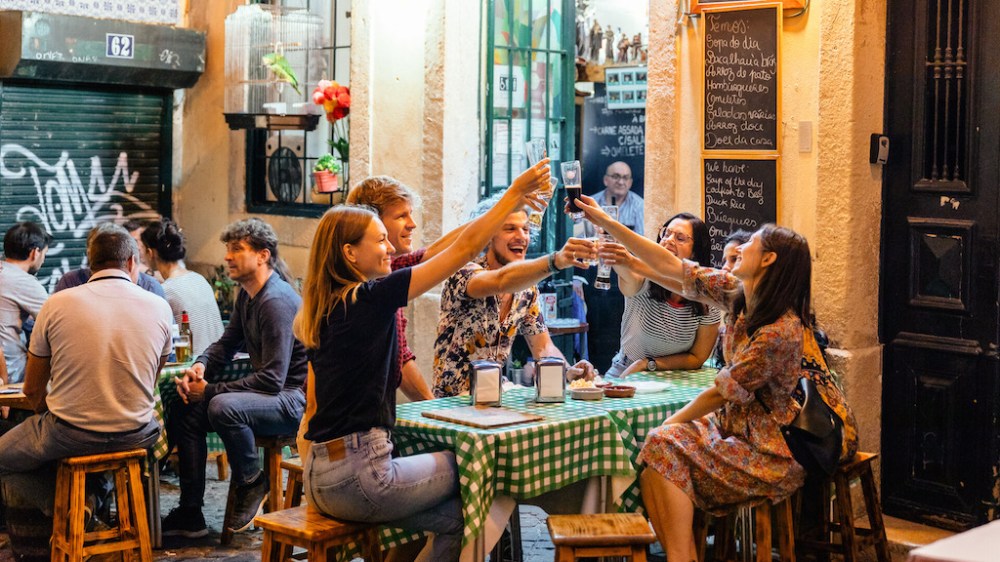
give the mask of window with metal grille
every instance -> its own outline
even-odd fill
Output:
[[[347,140],[350,116],[340,119],[334,126],[321,116],[317,127],[313,131],[261,129],[248,129],[246,133],[246,203],[248,212],[300,216],[319,216],[330,206],[342,201],[349,181],[348,162],[331,145],[331,141],[342,139]],[[308,95],[321,79],[334,80],[345,87],[350,85],[351,0],[285,0],[271,3],[284,7],[303,9],[322,16],[327,38],[318,52],[312,52],[312,61],[306,68],[305,75],[299,77],[302,90]],[[331,153],[341,165],[341,191],[332,193],[315,193],[312,169],[317,160],[325,153]],[[284,48],[289,50],[297,48],[292,45]]]
[[[487,22],[486,101],[486,158],[482,197],[487,197],[507,187],[528,165],[524,144],[530,139],[545,139],[556,178],[559,160],[574,160],[575,5],[573,0],[489,0]],[[564,239],[570,225],[562,211],[562,190],[558,189],[542,221],[542,236],[532,243],[529,253],[538,254],[554,250],[559,239]]]
[[[924,62],[924,96],[918,106],[918,131],[922,129],[923,134],[915,138],[915,142],[924,145],[914,153],[922,156],[919,171],[920,179],[913,188],[920,191],[949,192],[970,192],[967,158],[969,89],[967,71],[969,53],[966,48],[970,33],[969,0],[943,1],[927,2],[926,56]]]

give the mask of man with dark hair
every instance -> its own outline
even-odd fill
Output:
[[[22,382],[27,349],[23,331],[24,322],[37,316],[42,306],[48,297],[48,293],[35,276],[43,264],[52,237],[39,225],[28,221],[14,224],[6,233],[4,239],[4,261],[0,263],[0,347],[6,360],[6,368],[10,382]]]
[[[209,533],[202,512],[207,454],[207,431],[215,431],[223,441],[232,469],[232,481],[237,486],[231,531],[237,532],[248,529],[267,496],[269,484],[259,466],[254,436],[295,435],[305,407],[304,385],[307,373],[307,359],[304,346],[293,337],[292,322],[301,304],[301,298],[277,272],[286,268],[278,256],[278,239],[272,228],[260,219],[252,218],[231,224],[220,236],[227,249],[225,258],[231,278],[242,286],[229,322],[222,338],[208,347],[181,379],[174,379],[184,403],[177,411],[171,430],[178,448],[181,491],[179,505],[163,520],[162,529],[165,536],[203,537]],[[241,348],[249,353],[253,372],[242,379],[228,382],[208,382],[213,372],[221,370]]]
[[[88,258],[95,272],[87,284],[51,296],[41,309],[33,333],[25,373],[24,392],[37,414],[0,437],[0,476],[6,497],[16,494],[48,514],[53,509],[55,461],[68,457],[150,447],[158,438],[159,426],[153,417],[155,380],[171,348],[171,312],[167,303],[136,286],[138,248],[124,228],[102,224],[88,248]]]
[[[138,239],[141,228],[138,221],[130,220],[123,223],[123,227],[137,243],[140,253],[140,270],[137,284],[142,288],[166,300],[166,296],[160,283],[153,277],[145,272],[146,267],[141,261],[141,256],[144,255],[143,247]],[[90,278],[92,269],[88,267],[84,267],[65,273],[57,282],[54,292],[58,292],[87,283]],[[89,249],[92,236],[98,231],[101,225],[97,225],[88,233],[87,244]],[[105,225],[114,223],[101,223]]]

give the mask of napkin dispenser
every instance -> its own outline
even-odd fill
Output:
[[[536,402],[547,403],[564,402],[566,385],[566,364],[563,359],[555,357],[545,357],[537,361],[535,374]]]
[[[479,405],[500,406],[502,397],[502,368],[499,363],[487,360],[476,360],[471,363],[469,370],[472,404]]]

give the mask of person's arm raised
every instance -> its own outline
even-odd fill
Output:
[[[508,264],[496,270],[483,271],[471,277],[465,293],[471,298],[478,299],[493,295],[511,293],[527,289],[555,272],[550,270],[550,260],[555,269],[562,270],[575,266],[586,268],[577,258],[589,257],[594,253],[591,242],[585,239],[569,238],[563,248],[552,254],[529,260],[524,260]]]
[[[633,254],[648,265],[656,272],[668,278],[680,280],[683,274],[683,262],[667,249],[652,241],[632,231],[627,227],[611,218],[603,211],[594,199],[588,196],[582,195],[576,201],[577,205],[593,223],[603,228],[617,241],[623,245]]]
[[[549,159],[543,159],[517,177],[499,201],[487,212],[467,225],[463,233],[444,251],[412,268],[408,296],[408,300],[412,300],[446,279],[464,265],[476,257],[508,216],[525,205],[529,195],[549,182]]]

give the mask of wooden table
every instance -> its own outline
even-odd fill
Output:
[[[4,385],[0,386],[0,392],[15,390],[18,392],[0,394],[0,407],[9,407],[19,409],[32,411],[34,409],[21,390],[22,384],[18,383],[16,384]]]

